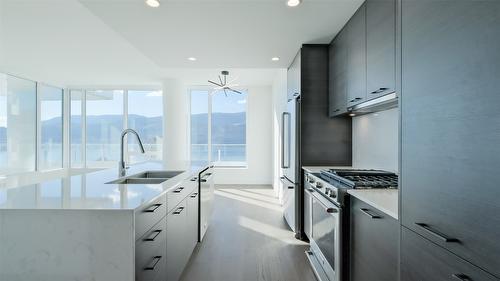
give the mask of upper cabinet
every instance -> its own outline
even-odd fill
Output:
[[[329,93],[329,116],[335,116],[347,112],[346,102],[347,98],[347,58],[346,29],[344,28],[336,37],[329,46],[329,77],[328,81]]]
[[[299,52],[294,59],[287,72],[287,99],[289,100],[291,99],[295,96],[300,94],[301,72],[301,52]]]
[[[360,7],[349,21],[347,25],[347,86],[347,97],[348,107],[358,104],[366,100],[367,96],[366,91],[366,68],[367,64],[366,55],[366,7],[364,2],[363,5]]]
[[[402,43],[401,124],[401,188],[402,225],[426,238],[429,244],[441,246],[465,260],[500,278],[500,191],[497,181],[497,175],[500,168],[500,112],[498,108],[500,101],[499,79],[500,73],[500,1],[402,0]],[[425,267],[414,267],[410,264],[402,264],[407,276],[422,276],[415,271]],[[457,280],[486,280],[470,275]],[[415,243],[404,236],[402,245],[410,245]],[[469,274],[458,270],[452,274]],[[425,278],[413,278],[408,280],[429,280]],[[432,280],[445,280],[436,277]],[[410,256],[406,260],[415,260]]]
[[[367,0],[360,7],[342,30],[335,38],[330,45],[329,62],[330,66],[329,97],[329,116],[332,117],[344,114],[353,106],[395,91],[396,69],[396,0]]]
[[[396,31],[396,0],[366,0],[366,32],[367,90],[367,99],[375,98],[395,91],[396,68],[396,41],[395,37]]]

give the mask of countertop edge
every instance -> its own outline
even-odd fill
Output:
[[[397,220],[399,220],[398,211],[398,190],[393,189],[391,190],[383,189],[385,190],[376,189],[378,190],[368,189],[360,189],[356,190],[348,190],[347,193],[356,198],[370,205],[388,215]],[[396,201],[392,203],[392,207],[386,202],[379,202],[381,201],[380,197],[378,200],[372,197],[366,195],[375,192],[380,193],[380,191],[384,191],[388,193],[383,200],[390,201]],[[394,195],[389,193],[390,192],[394,192]]]

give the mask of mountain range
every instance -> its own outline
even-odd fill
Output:
[[[218,144],[241,144],[246,142],[246,112],[238,113],[212,113],[212,142]],[[119,137],[123,127],[123,120],[121,115],[102,115],[100,116],[87,116],[87,143],[102,143],[102,139],[116,139],[117,144],[119,141]],[[163,124],[162,117],[146,117],[138,115],[128,115],[129,127],[136,129],[144,143],[155,143],[159,132],[163,132]],[[191,143],[196,144],[206,144],[208,139],[208,114],[195,114],[191,116]],[[51,137],[53,142],[61,142],[61,131],[62,125],[61,118],[54,118],[42,122],[42,142],[47,142]],[[81,123],[82,121],[80,116],[72,116],[71,121],[71,139],[72,143],[81,143]],[[7,128],[0,126],[0,143],[6,143],[7,139]]]

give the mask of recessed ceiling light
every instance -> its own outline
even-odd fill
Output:
[[[349,116],[352,117],[356,116],[356,114],[354,113],[349,113]]]
[[[188,57],[187,59],[190,61],[195,61],[198,59],[194,57]]]
[[[156,8],[160,6],[160,1],[158,0],[145,0],[145,2],[148,6]]]
[[[281,59],[278,57],[274,57],[270,60],[274,61],[278,61]]]
[[[295,7],[298,6],[301,2],[301,0],[287,0],[287,5],[291,7]]]

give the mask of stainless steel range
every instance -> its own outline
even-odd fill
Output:
[[[375,170],[329,169],[316,173],[306,173],[304,180],[304,230],[310,241],[310,249],[306,253],[316,275],[320,281],[341,281],[348,280],[348,262],[341,262],[349,258],[348,252],[349,238],[349,201],[347,191],[349,189],[394,188],[398,187],[398,176],[390,172]]]

